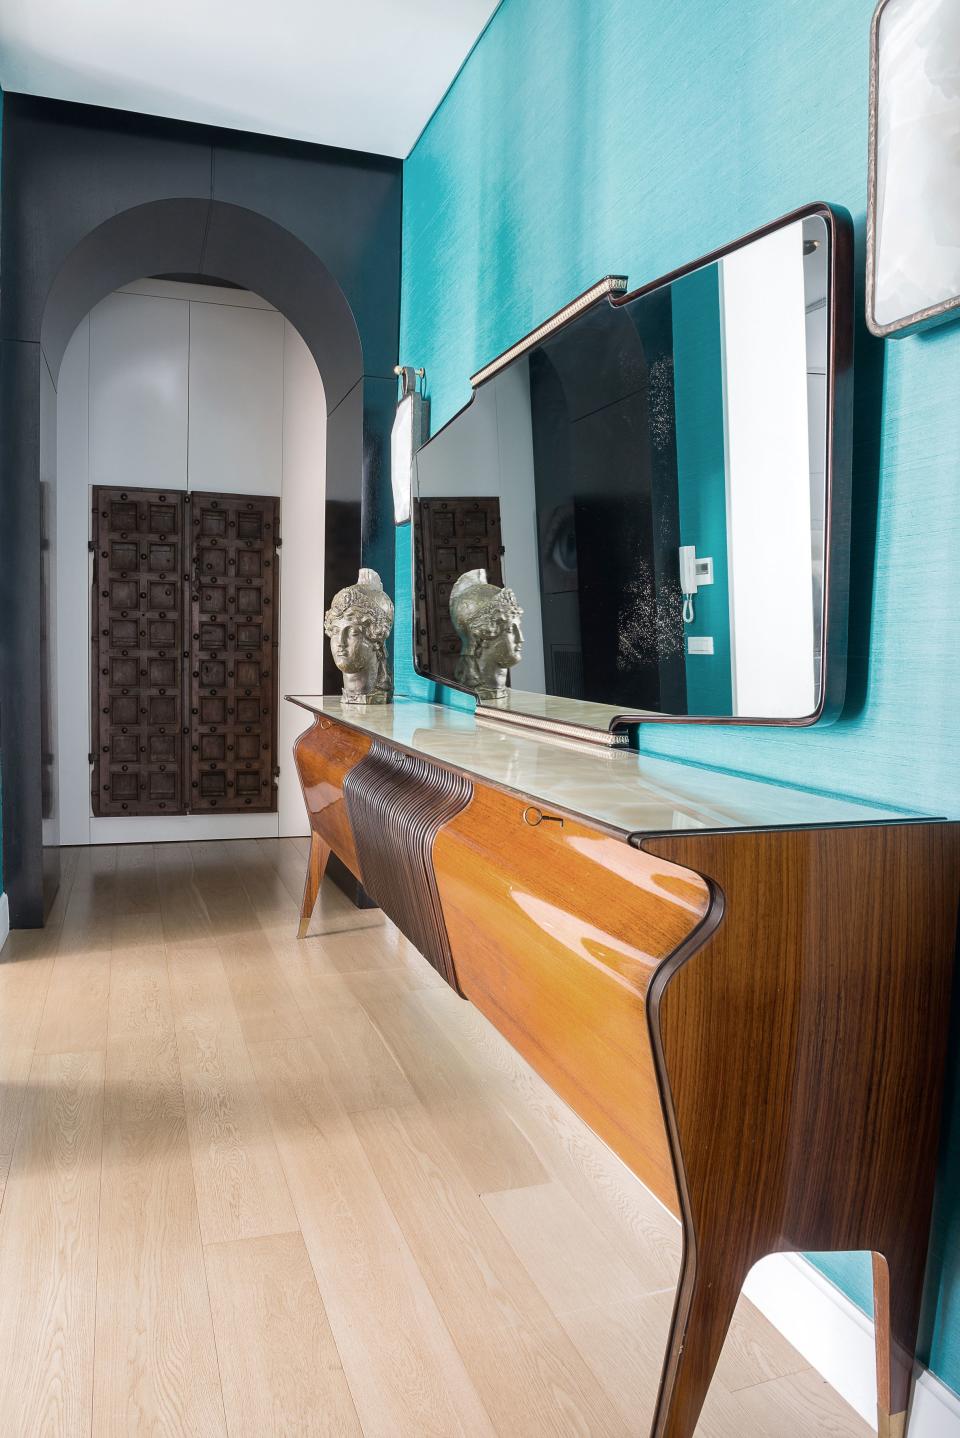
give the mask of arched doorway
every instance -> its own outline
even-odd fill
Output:
[[[108,295],[82,320],[66,348],[55,392],[44,374],[46,400],[57,412],[56,474],[42,465],[50,490],[47,561],[54,618],[49,639],[55,765],[44,841],[62,846],[305,836],[310,830],[291,755],[301,714],[277,696],[321,689],[326,639],[316,617],[323,611],[326,409],[322,380],[308,347],[288,319],[251,291],[218,283],[147,277]],[[200,586],[202,534],[213,535],[207,568],[222,554],[222,575]],[[131,587],[118,569],[132,558],[141,582]],[[128,555],[125,524],[132,519],[141,538]],[[175,525],[172,535],[151,532],[164,516]],[[171,576],[163,568],[182,549]],[[85,693],[91,722],[82,723]]]
[[[49,596],[44,590],[41,439],[50,418],[41,402],[43,370],[55,389],[66,344],[78,323],[105,295],[147,274],[215,276],[261,295],[297,328],[322,376],[328,415],[325,558],[325,597],[356,575],[364,529],[371,537],[390,487],[386,459],[394,386],[386,361],[396,357],[397,312],[389,303],[381,315],[363,296],[383,294],[383,256],[393,271],[399,251],[399,166],[302,146],[292,158],[288,147],[184,125],[17,98],[21,110],[5,110],[3,352],[0,416],[5,452],[0,567],[0,704],[5,882],[14,927],[39,926],[58,881],[58,853],[43,847],[44,772],[54,763],[47,736]],[[171,167],[208,175],[207,185],[187,184],[185,196],[171,195]],[[222,153],[243,172],[219,183],[233,198],[218,197],[215,159]],[[293,158],[315,182],[303,221],[304,198],[290,167]],[[378,202],[366,211],[355,202],[369,193]],[[21,156],[11,184],[11,154]],[[388,226],[384,227],[383,197],[389,197]],[[50,113],[67,129],[50,130]]]
[[[146,274],[187,273],[214,276],[259,294],[295,324],[313,354],[329,395],[328,408],[335,408],[363,376],[363,357],[357,323],[343,292],[323,260],[278,223],[247,208],[217,200],[165,199],[127,209],[92,230],[72,251],[59,270],[48,293],[41,322],[40,344],[55,385],[66,345],[81,319],[107,294]]]

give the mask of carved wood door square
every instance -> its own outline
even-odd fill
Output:
[[[277,668],[279,637],[279,502],[275,497],[94,488],[93,497],[94,588],[92,610],[93,701],[92,730],[92,808],[95,816],[275,811]]]

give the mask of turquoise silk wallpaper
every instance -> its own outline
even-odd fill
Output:
[[[667,6],[627,0],[505,0],[405,164],[401,361],[426,368],[434,431],[469,399],[469,374],[602,275],[625,272],[635,287],[808,201],[825,200],[844,206],[854,217],[857,235],[857,369],[849,705],[839,723],[822,730],[792,731],[651,726],[639,734],[643,750],[954,816],[960,815],[960,605],[953,591],[960,540],[960,323],[885,345],[870,338],[862,321],[866,186],[868,37],[874,0],[676,0]],[[960,1105],[952,1098],[935,1236],[928,1345],[931,1366],[943,1380],[960,1390]],[[397,681],[400,692],[431,692],[411,671],[409,546],[402,530],[397,544]],[[824,1260],[826,1271],[865,1307],[869,1304],[868,1266],[860,1257]]]

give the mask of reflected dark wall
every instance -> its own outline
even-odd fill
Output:
[[[540,520],[542,604],[547,691],[630,708],[685,713],[686,703],[683,633],[677,577],[677,549],[680,543],[673,385],[671,302],[669,290],[662,290],[621,309],[603,303],[537,349],[529,359],[537,510]]]
[[[586,697],[579,595],[580,579],[578,563],[581,551],[575,507],[574,460],[570,444],[570,421],[562,374],[547,352],[536,350],[529,361],[536,508],[537,512],[545,683],[546,692],[579,699]]]

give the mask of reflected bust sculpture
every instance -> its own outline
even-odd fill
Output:
[[[495,702],[507,699],[507,671],[521,659],[523,638],[519,623],[523,612],[513,591],[489,583],[485,569],[476,569],[461,575],[453,585],[450,596],[450,614],[461,643],[461,654],[455,669],[456,681],[476,693],[482,702]]]
[[[343,677],[343,701],[354,704],[380,704],[390,702],[392,686],[385,645],[394,621],[394,604],[384,590],[380,577],[375,571],[361,568],[357,582],[337,591],[324,618],[324,629],[330,639],[332,656]]]

